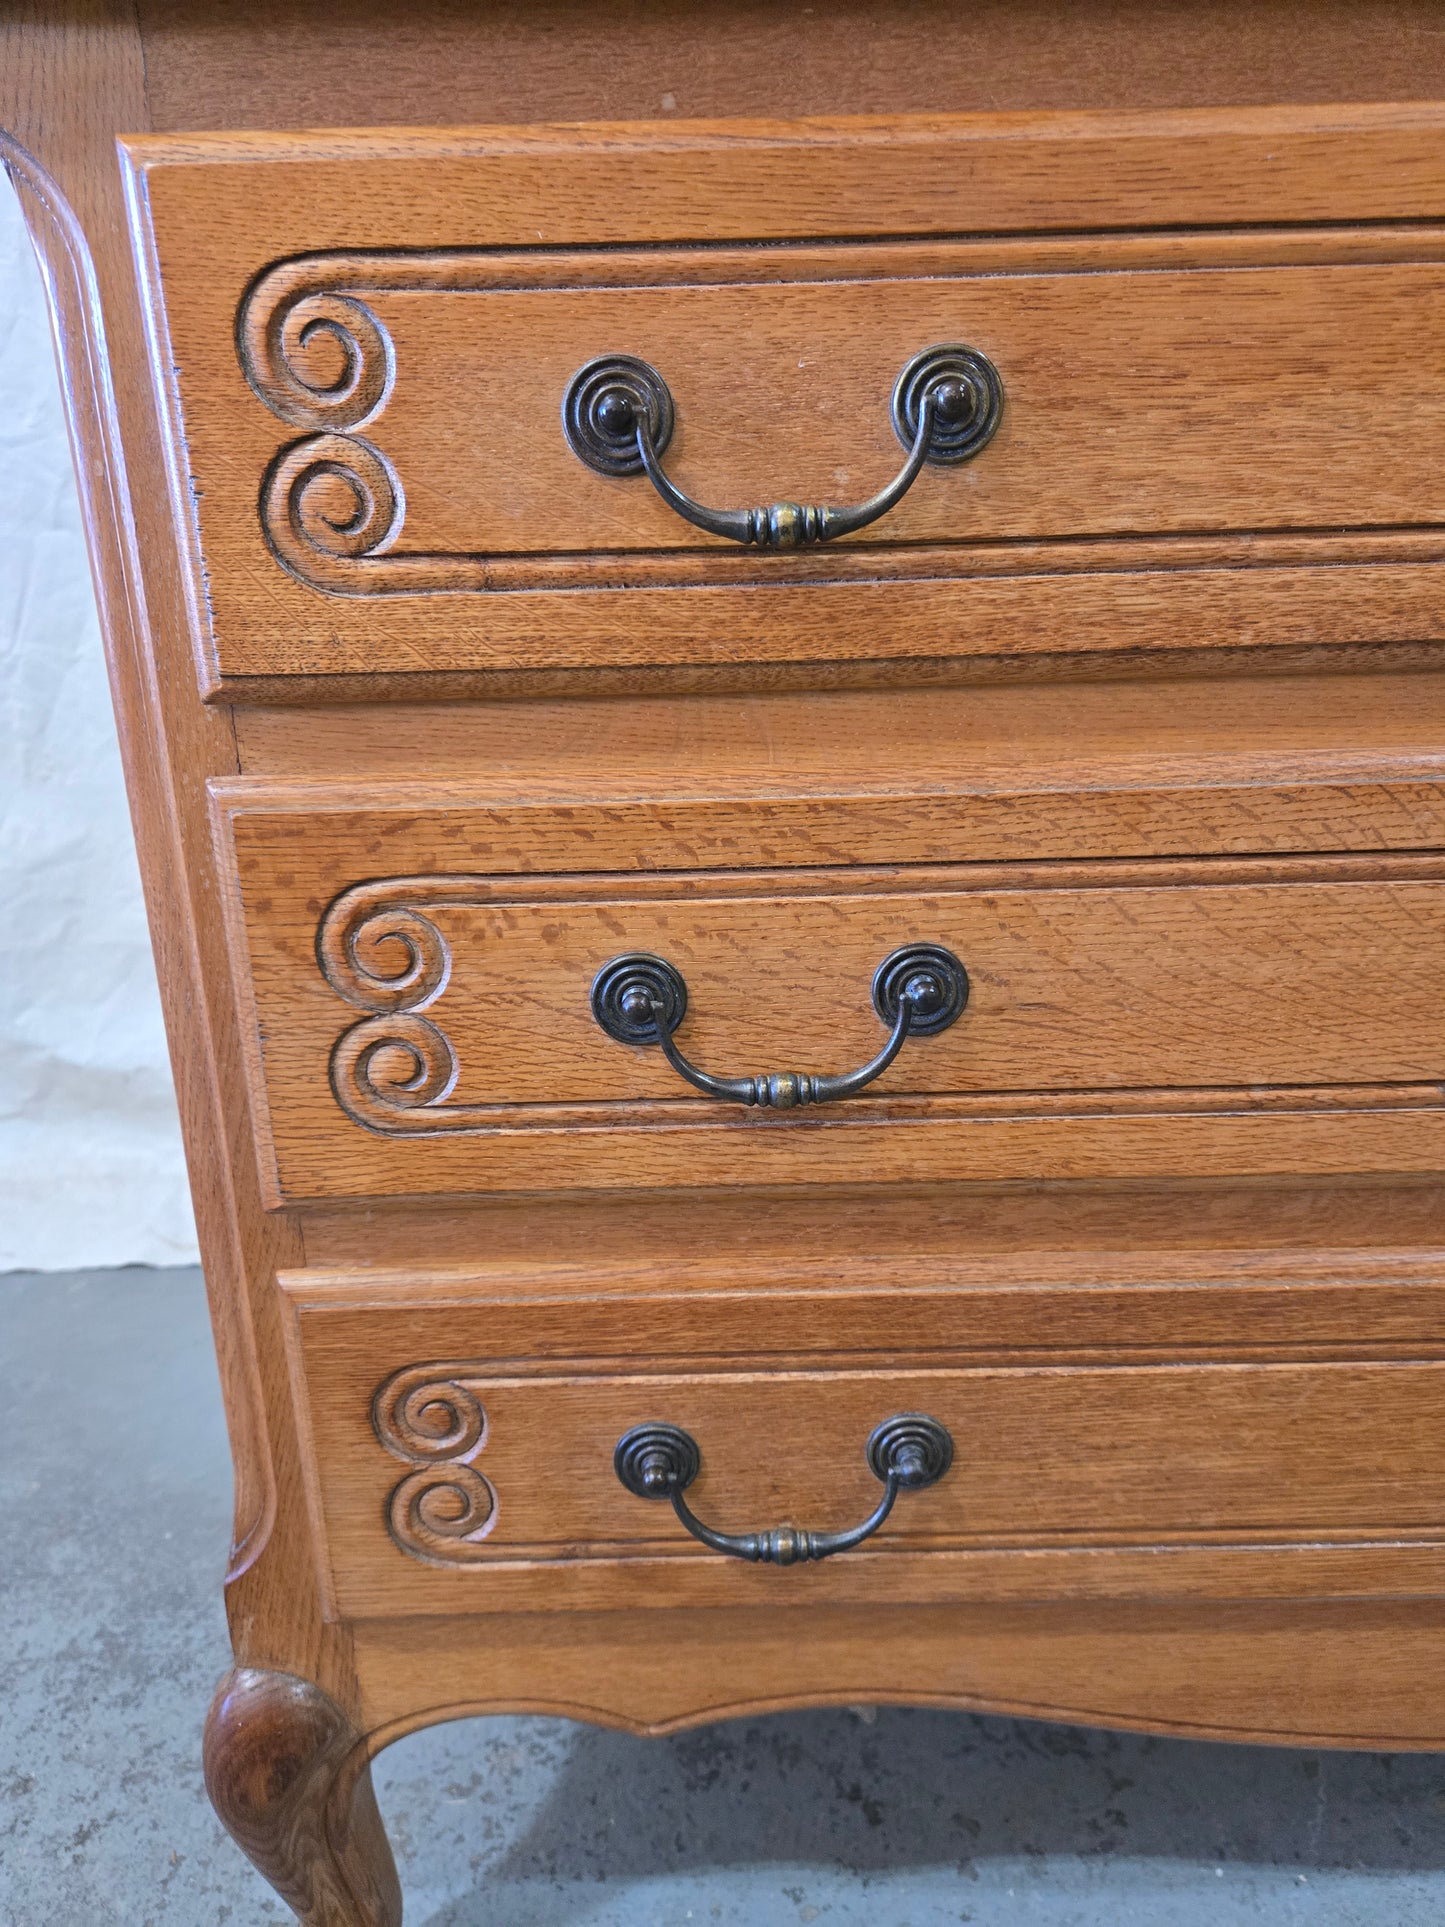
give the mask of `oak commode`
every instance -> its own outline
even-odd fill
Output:
[[[1425,5],[1126,9],[969,9],[848,5],[827,37],[756,9],[272,9],[74,3],[0,28],[0,122],[51,292],[193,1175],[238,1480],[228,1595],[236,1661],[206,1726],[207,1783],[226,1826],[309,1927],[397,1927],[402,1904],[367,1772],[377,1749],[428,1720],[529,1708],[654,1732],[749,1709],[892,1700],[1312,1745],[1445,1746],[1445,1293],[1445,104]]]

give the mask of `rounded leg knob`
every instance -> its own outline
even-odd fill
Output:
[[[222,1679],[206,1723],[203,1752],[206,1788],[216,1813],[234,1839],[306,1927],[401,1927],[403,1896],[376,1802],[361,1737],[335,1702],[312,1682],[275,1672],[240,1667]]]

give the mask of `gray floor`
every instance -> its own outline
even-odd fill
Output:
[[[1413,1927],[1445,1918],[1445,1758],[1315,1755],[1103,1735],[1022,1722],[884,1710],[870,1727],[845,1712],[749,1720],[652,1743],[533,1718],[472,1722],[410,1738],[381,1759],[377,1786],[402,1866],[409,1927],[863,1927],[921,1927],[958,1922],[1060,1927],[1303,1922]],[[228,1471],[198,1274],[133,1270],[78,1277],[0,1277],[0,1919],[6,1927],[235,1927],[290,1919],[210,1818],[197,1765],[198,1721],[227,1656],[218,1585],[228,1517]]]

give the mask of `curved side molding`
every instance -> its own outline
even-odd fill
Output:
[[[77,216],[54,178],[24,146],[0,129],[0,164],[14,184],[41,265],[63,379],[62,388],[124,759],[133,797],[163,781],[165,728],[152,648],[152,632],[96,268]],[[253,1565],[268,1543],[277,1513],[274,1465],[251,1308],[250,1279],[227,1151],[226,1111],[212,1058],[198,933],[185,878],[176,797],[167,787],[137,826],[138,839],[153,836],[146,864],[150,919],[163,984],[185,990],[166,999],[172,1052],[192,1070],[177,1086],[199,1206],[209,1199],[222,1218],[205,1240],[206,1282],[228,1387],[226,1407],[235,1477],[232,1550],[226,1579],[232,1583]]]

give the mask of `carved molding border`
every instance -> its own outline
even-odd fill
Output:
[[[817,240],[801,248],[742,241],[680,261],[659,244],[615,252],[563,247],[529,253],[478,248],[322,252],[283,259],[256,276],[238,306],[234,338],[240,367],[253,392],[278,421],[307,432],[279,449],[263,476],[258,507],[263,536],[279,564],[310,588],[348,598],[551,589],[693,586],[714,581],[816,584],[1006,574],[1093,575],[1101,565],[1097,555],[1083,570],[1068,543],[910,543],[889,540],[790,554],[783,574],[779,558],[729,552],[716,543],[508,553],[395,551],[408,511],[403,479],[384,451],[360,432],[382,414],[395,386],[396,357],[391,335],[368,301],[386,295],[723,285],[746,278],[846,280],[879,267],[879,245]],[[1132,555],[1145,554],[1154,571],[1195,570],[1211,555],[1219,566],[1287,567],[1337,556],[1338,530],[1291,531],[1262,528],[1239,550],[1240,537],[1120,536],[1110,570],[1139,567]],[[1359,559],[1384,564],[1401,561],[1398,531],[1361,527],[1351,538],[1385,545]],[[968,243],[950,243],[964,252],[959,271],[977,274],[997,259],[968,257]],[[914,257],[899,261],[893,271],[912,276],[937,272]],[[1227,267],[1206,248],[1190,265]],[[1277,246],[1269,258],[1290,266],[1297,256]],[[1319,260],[1319,243],[1306,241],[1305,262]],[[1050,273],[1048,255],[1033,264]]]
[[[465,1366],[421,1363],[396,1372],[377,1389],[372,1404],[372,1425],[379,1442],[391,1455],[414,1467],[392,1490],[386,1503],[386,1524],[399,1549],[426,1564],[474,1564],[485,1556],[484,1543],[497,1518],[497,1494],[490,1481],[470,1463],[488,1440],[486,1411],[462,1376]]]
[[[408,508],[403,480],[388,455],[361,432],[384,411],[396,379],[395,344],[368,300],[393,293],[446,294],[585,288],[729,285],[746,262],[749,277],[780,278],[777,253],[758,243],[739,243],[714,257],[704,250],[684,270],[659,246],[607,255],[576,248],[525,254],[475,249],[319,253],[282,260],[257,276],[240,303],[234,335],[240,367],[254,393],[280,422],[308,432],[279,449],[262,478],[258,516],[267,545],[283,568],[313,589],[348,597],[496,592],[505,590],[685,586],[712,579],[720,566],[728,581],[820,583],[890,572],[932,578],[940,569],[938,546],[927,542],[910,562],[908,545],[885,544],[890,562],[841,548],[789,557],[785,576],[775,555],[762,564],[710,540],[681,547],[623,544],[617,548],[506,553],[396,551]],[[850,243],[817,242],[791,264],[800,278],[846,279],[866,268]]]
[[[776,556],[763,565],[701,540],[684,548],[624,545],[614,552],[551,550],[527,554],[395,551],[407,515],[405,485],[393,461],[361,431],[382,414],[396,382],[396,348],[369,299],[394,293],[447,294],[585,286],[589,288],[726,284],[744,258],[757,273],[758,245],[742,244],[715,259],[703,253],[679,283],[676,264],[657,248],[607,255],[601,275],[596,251],[565,249],[528,254],[476,249],[320,253],[280,261],[255,278],[239,306],[234,337],[240,367],[255,395],[279,421],[307,433],[279,448],[262,478],[258,516],[266,543],[280,565],[310,588],[347,597],[694,584],[722,565],[729,580],[779,580]],[[789,578],[810,582],[839,580],[858,566],[871,578],[879,565],[836,551],[789,558]],[[819,255],[833,255],[832,273],[842,275],[846,245],[822,242],[810,251],[812,275]],[[937,574],[938,556],[929,544],[925,574]]]
[[[330,1050],[331,1091],[345,1115],[372,1132],[394,1137],[608,1128],[619,1118],[677,1129],[824,1130],[845,1127],[855,1101],[832,1107],[832,1115],[753,1112],[695,1095],[574,1101],[450,1102],[461,1071],[457,1051],[432,1009],[452,980],[452,950],[433,913],[494,905],[499,899],[497,878],[473,875],[410,875],[352,885],[332,902],[318,927],[316,953],[321,975],[339,998],[367,1015],[341,1033]],[[1425,1082],[1240,1088],[1228,1086],[921,1094],[871,1094],[857,1101],[869,1121],[908,1122],[1054,1116],[1117,1118],[1188,1114],[1226,1116],[1279,1112],[1310,1114],[1440,1108],[1440,1084]],[[577,994],[585,1002],[592,978],[584,971]],[[774,878],[772,892],[787,896],[788,884]]]
[[[126,459],[95,263],[85,231],[59,183],[37,157],[0,126],[0,173],[13,185],[44,275],[46,298],[63,378],[96,598],[113,669],[112,694],[123,734],[136,740],[160,740],[159,690],[136,666],[154,660],[155,635],[146,598],[133,500],[125,480]],[[208,1220],[217,1229],[204,1231],[206,1271],[217,1292],[217,1319],[224,1318],[224,1351],[235,1367],[226,1373],[225,1397],[234,1467],[232,1534],[226,1576],[228,1586],[251,1569],[269,1544],[277,1512],[277,1487],[248,1276],[250,1253],[238,1218],[222,1214]],[[157,928],[157,963],[178,987],[191,981],[196,938],[188,891],[180,884],[179,845],[161,836],[153,875],[173,904],[164,939]],[[193,1174],[199,1186],[220,1187],[224,1156],[216,1087],[206,1086],[208,1095],[196,1099],[210,1126],[195,1141]],[[176,995],[168,1013],[179,1051],[203,1060],[208,1049],[205,1012],[195,995]],[[134,776],[137,793],[170,796],[156,769]]]

